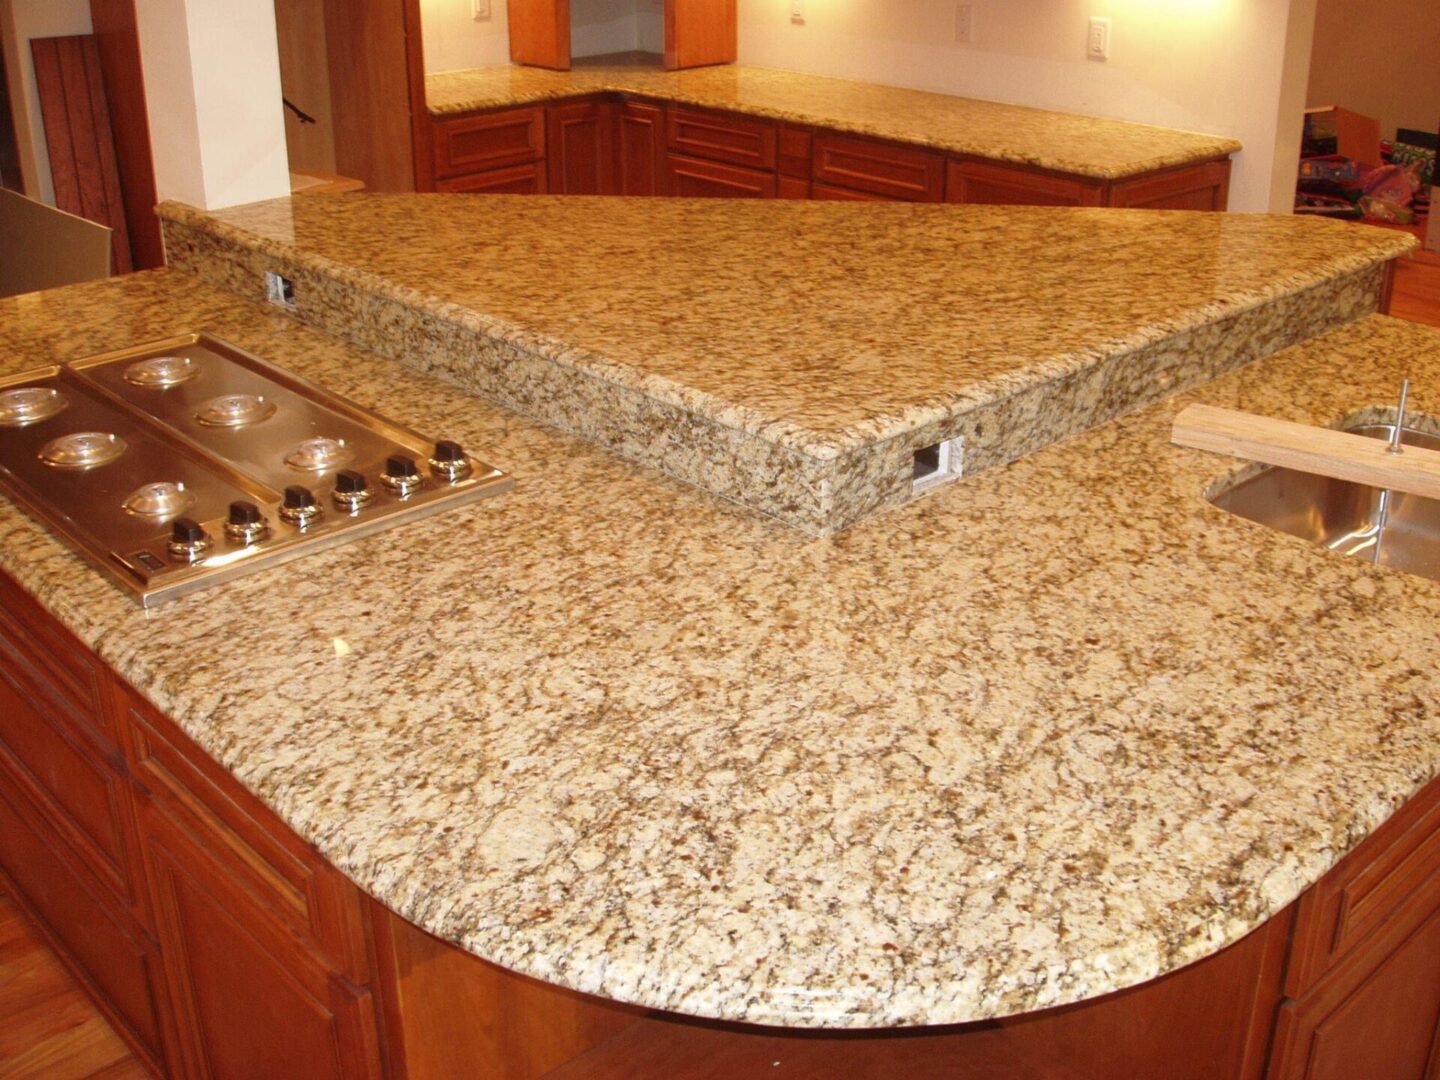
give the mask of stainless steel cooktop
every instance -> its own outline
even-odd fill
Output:
[[[144,607],[383,528],[512,489],[510,477],[470,456],[452,440],[430,441],[212,336],[197,332],[0,379],[0,490],[101,568]]]

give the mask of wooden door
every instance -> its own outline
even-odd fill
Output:
[[[571,67],[570,13],[570,0],[508,0],[507,13],[511,60],[516,63],[566,70]]]
[[[737,59],[737,0],[666,0],[664,11],[664,66],[668,69],[688,68],[708,65],[732,63]]]
[[[285,1075],[320,1080],[381,1077],[381,1061],[374,1003],[368,988],[354,985],[294,937],[277,930],[273,919],[243,893],[199,841],[156,804],[148,803],[143,814],[146,856],[168,984],[188,1074],[220,1080],[264,1080]]]
[[[620,195],[647,196],[666,194],[664,111],[661,106],[638,102],[624,102],[617,109],[615,125],[616,190]]]
[[[546,111],[546,148],[549,191],[556,194],[611,194],[615,191],[613,132],[610,115],[614,105],[597,99],[550,106]]]

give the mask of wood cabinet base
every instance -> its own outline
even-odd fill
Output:
[[[366,896],[70,635],[7,577],[0,575],[0,672],[25,711],[24,723],[0,723],[0,886],[13,893],[139,1055],[170,1076],[273,1079],[295,1077],[533,1080],[728,1080],[755,1076],[980,1078],[1165,1077],[1169,1080],[1320,1078],[1433,1079],[1440,1066],[1440,780],[1433,781],[1302,897],[1239,943],[1161,979],[1077,1005],[990,1022],[914,1030],[828,1033],[707,1022],[633,1008],[554,987],[494,966],[405,922]],[[109,781],[79,783],[99,768]]]

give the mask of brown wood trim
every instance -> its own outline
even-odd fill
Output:
[[[1380,314],[1390,314],[1394,295],[1396,271],[1396,259],[1391,259],[1384,264],[1384,268],[1377,309]]]
[[[136,23],[135,0],[90,0],[90,11],[109,108],[122,199],[134,269],[151,269],[165,265],[165,253],[159,220],[154,211],[157,197],[144,82]]]
[[[434,143],[433,122],[430,116],[426,98],[422,27],[420,0],[402,0],[404,30],[406,38],[406,60],[410,110],[410,121],[415,191],[428,192],[435,190],[435,174],[433,152]]]

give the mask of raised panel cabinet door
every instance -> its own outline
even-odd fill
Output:
[[[709,65],[733,63],[737,57],[737,0],[664,0],[664,65],[668,70]]]
[[[571,67],[571,27],[570,0],[508,0],[507,11],[510,58],[515,63],[565,70]]]
[[[1116,182],[1111,185],[1107,205],[1132,208],[1222,211],[1228,207],[1228,188],[1231,165],[1228,159]]]
[[[906,201],[938,202],[942,198],[945,179],[945,161],[938,152],[910,147],[905,147],[867,138],[820,132],[813,137],[813,178],[816,182]]]
[[[620,195],[645,196],[666,194],[664,111],[662,106],[639,102],[623,102],[616,111],[615,138],[616,189]]]
[[[473,174],[441,181],[436,184],[436,191],[444,193],[500,194],[543,194],[547,191],[545,162],[532,162],[527,164]]]
[[[435,175],[439,179],[461,176],[542,159],[546,155],[544,110],[538,106],[490,112],[434,125]]]
[[[548,106],[547,111],[546,151],[549,192],[556,194],[585,195],[614,193],[614,169],[613,128],[609,118],[613,106],[605,102],[592,100]]]
[[[773,174],[671,154],[667,158],[667,182],[670,194],[679,197],[759,198],[776,198],[776,178]]]
[[[382,1072],[374,999],[368,989],[351,983],[292,937],[276,930],[272,921],[258,915],[245,895],[225,887],[223,868],[181,827],[151,806],[142,815],[147,860],[168,987],[189,1075],[217,1080],[269,1080],[282,1076],[309,1080],[378,1079]]]
[[[950,162],[947,169],[946,201],[956,203],[1044,206],[1100,206],[1104,196],[1104,181],[1053,175],[1020,167],[987,162],[962,160]]]
[[[1347,965],[1297,1000],[1287,1001],[1279,1012],[1269,1080],[1433,1080],[1440,1066],[1440,910],[1436,911],[1412,934],[1386,955]]]

